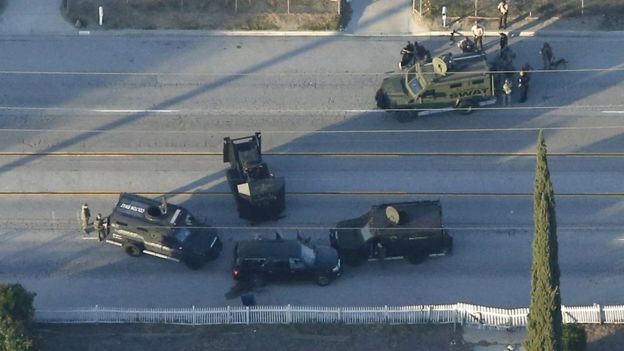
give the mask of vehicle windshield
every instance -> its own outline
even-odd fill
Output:
[[[368,223],[363,227],[362,227],[360,231],[364,242],[368,241],[369,239],[373,237],[373,234],[370,229],[370,225]]]
[[[315,253],[313,249],[305,245],[301,245],[301,256],[306,266],[313,266],[315,261]]]
[[[407,85],[409,90],[411,90],[412,94],[416,95],[420,90],[421,92],[422,88],[418,79],[417,69],[418,64],[416,64],[409,69],[406,75],[406,79],[405,81]]]
[[[185,241],[191,234],[191,233],[190,229],[186,228],[180,228],[178,229],[177,229],[174,235],[177,240],[181,243],[185,242]]]

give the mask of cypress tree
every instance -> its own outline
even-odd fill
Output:
[[[524,345],[527,351],[562,351],[562,323],[560,285],[560,272],[558,262],[558,246],[556,232],[556,218],[554,192],[550,177],[546,155],[547,151],[543,133],[540,129],[536,155],[536,169],[534,189],[534,235],[532,247],[532,270],[531,301],[528,318],[527,339]]]

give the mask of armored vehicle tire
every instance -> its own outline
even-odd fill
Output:
[[[326,286],[330,284],[331,282],[331,278],[328,274],[324,273],[319,273],[316,277],[316,283],[320,286]]]
[[[412,253],[411,255],[407,256],[406,257],[411,264],[419,264],[423,262],[427,257],[428,255],[424,252],[420,251],[418,252]]]
[[[123,245],[124,252],[126,252],[129,256],[134,257],[138,257],[142,254],[142,250],[139,244],[131,242],[125,242]]]
[[[467,115],[473,112],[473,108],[475,107],[475,103],[473,101],[469,100],[460,101],[457,107],[459,110],[458,112],[462,114]]]
[[[204,262],[202,258],[198,257],[184,257],[183,262],[189,269],[193,270],[197,270],[201,268],[203,266]]]
[[[401,123],[405,123],[413,121],[418,115],[418,111],[392,111],[394,112],[390,112],[395,119],[399,122]]]
[[[447,237],[444,237],[444,251],[443,249],[444,254],[452,254],[453,250],[453,237],[449,236],[445,236]]]

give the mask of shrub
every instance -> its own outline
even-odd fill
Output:
[[[562,337],[563,345],[563,351],[585,351],[587,343],[587,336],[585,328],[581,325],[575,324],[565,324],[563,328],[563,333]]]
[[[35,294],[28,291],[18,284],[6,285],[8,284],[0,284],[0,351],[25,351],[30,350],[32,346],[31,331],[31,325],[34,314],[33,302]]]

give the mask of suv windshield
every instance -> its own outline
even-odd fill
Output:
[[[313,266],[315,261],[315,254],[313,249],[307,246],[303,245],[301,245],[301,255],[304,262],[307,266]]]
[[[182,243],[191,235],[191,231],[187,228],[181,228],[177,230],[176,231],[174,235],[177,240],[181,243]]]

